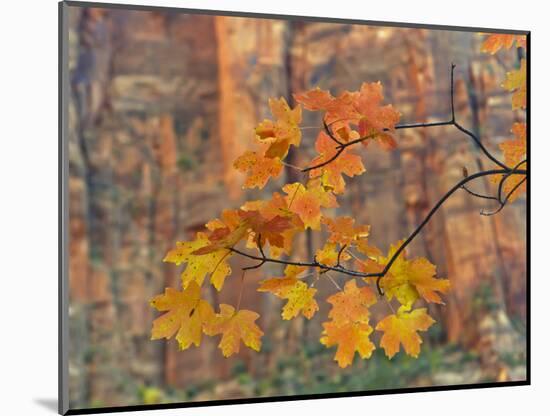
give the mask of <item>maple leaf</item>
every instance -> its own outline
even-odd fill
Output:
[[[333,322],[326,322],[322,324],[324,326],[323,335],[320,342],[328,348],[337,345],[337,350],[334,358],[338,363],[341,368],[345,368],[352,363],[355,353],[358,352],[361,358],[365,359],[370,358],[372,352],[375,348],[374,344],[370,341],[369,336],[373,331],[372,327],[367,324],[361,323],[354,323],[346,325],[339,325]]]
[[[300,94],[294,94],[295,100],[303,105],[307,109],[313,111],[324,111],[324,121],[330,126],[336,130],[347,126],[357,118],[357,112],[353,105],[359,93],[355,92],[344,91],[337,97],[333,97],[329,92],[316,88]]]
[[[368,287],[358,287],[354,278],[346,282],[343,291],[337,292],[326,300],[333,305],[329,314],[331,321],[323,323],[324,328],[320,342],[327,347],[338,345],[335,358],[340,367],[344,368],[352,363],[356,350],[362,358],[369,358],[375,348],[373,343],[368,338],[373,330],[369,323],[370,312],[368,308],[376,302],[376,297],[373,291]]]
[[[522,35],[491,34],[484,41],[481,47],[481,51],[490,54],[494,54],[500,50],[501,48],[510,49],[515,41],[518,48],[519,47],[526,47],[526,37]]]
[[[260,351],[263,333],[255,322],[259,317],[258,313],[248,310],[243,310],[235,311],[235,308],[230,305],[224,304],[220,304],[220,313],[204,327],[204,332],[208,335],[214,335],[223,334],[218,347],[221,349],[223,356],[228,357],[239,352],[241,341],[248,347],[256,351]]]
[[[351,245],[356,243],[368,237],[370,229],[370,226],[354,226],[355,220],[348,216],[344,216],[333,219],[324,216],[321,221],[327,228],[330,233],[331,233],[327,241],[330,242]]]
[[[526,68],[526,60],[521,58],[520,68],[517,70],[511,71],[506,74],[506,79],[502,85],[506,90],[513,92],[512,99],[512,108],[515,109],[526,108],[527,89],[526,80],[527,75]]]
[[[277,178],[282,171],[283,165],[279,157],[271,158],[259,155],[257,152],[247,151],[234,161],[234,168],[248,175],[247,176],[243,186],[246,188],[252,188],[257,187],[261,189],[265,186],[270,177]]]
[[[271,256],[278,257],[283,253],[290,254],[292,249],[293,237],[298,233],[304,230],[304,224],[299,215],[289,209],[287,201],[285,197],[278,193],[274,193],[270,200],[249,201],[243,205],[242,209],[246,211],[258,211],[263,218],[268,222],[277,217],[282,217],[287,219],[288,223],[288,228],[283,229],[278,233],[277,244],[273,243],[271,247]],[[257,238],[255,233],[251,233],[247,246],[250,248],[257,248]],[[262,232],[262,230],[254,230],[258,232]],[[262,234],[262,240],[264,240],[264,234]]]
[[[200,288],[198,284],[191,281],[187,288],[181,292],[171,288],[166,288],[165,293],[154,297],[149,303],[160,312],[167,312],[153,321],[152,336],[152,340],[163,338],[169,339],[177,332],[176,339],[181,350],[185,350],[193,344],[198,347],[200,345],[204,328],[214,319],[214,312],[211,306],[205,301],[200,298]]]
[[[337,248],[337,243],[326,242],[322,248],[317,250],[315,258],[320,264],[328,266],[335,266],[338,261],[338,255],[339,251]],[[352,257],[345,251],[340,255],[340,260],[348,260]]]
[[[515,136],[515,139],[508,140],[500,144],[499,146],[503,152],[506,164],[511,167],[515,166],[524,159],[525,159],[527,150],[526,135],[526,127],[527,127],[525,123],[514,123],[514,124],[511,130]]]
[[[303,104],[305,108],[314,111],[325,111],[324,121],[337,133],[344,143],[353,138],[371,136],[379,142],[385,149],[392,149],[396,147],[395,139],[386,131],[392,131],[399,120],[401,114],[390,105],[381,106],[383,100],[382,87],[380,82],[374,83],[363,83],[359,92],[353,92],[345,91],[337,97],[333,97],[328,91],[324,91],[317,88],[294,96],[297,101]],[[359,135],[349,128],[349,123],[359,125]],[[369,141],[365,140],[363,144],[367,145]]]
[[[361,137],[372,135],[387,149],[392,149],[396,147],[395,141],[392,136],[385,132],[386,130],[393,131],[400,118],[400,113],[390,105],[381,106],[383,100],[382,85],[379,81],[375,83],[363,83],[361,87],[359,95],[355,104],[355,107],[359,115],[359,133]],[[369,141],[364,141],[365,146]]]
[[[299,94],[293,94],[295,100],[303,105],[307,109],[313,111],[317,111],[321,110],[326,111],[330,107],[334,100],[334,98],[329,91],[322,90],[318,87],[313,89]]]
[[[194,251],[192,254],[197,255],[208,254],[219,250],[233,247],[240,241],[247,237],[250,232],[250,226],[245,217],[245,212],[241,210],[224,210],[222,213],[222,218],[213,220],[206,224],[206,228],[211,231],[208,235],[209,244]]]
[[[285,268],[285,277],[280,277],[268,279],[261,282],[258,291],[263,292],[270,292],[280,298],[289,300],[283,308],[282,313],[283,319],[288,320],[297,316],[301,312],[307,319],[311,319],[315,313],[319,308],[317,303],[314,298],[317,290],[313,288],[309,288],[305,282],[298,280],[298,275],[304,272],[308,268],[290,265]]]
[[[511,131],[515,134],[515,139],[511,139],[503,142],[499,146],[503,152],[506,165],[512,168],[516,166],[526,158],[527,147],[526,136],[526,123],[514,123]],[[507,177],[502,187],[503,197],[509,196],[508,201],[512,202],[516,200],[521,194],[526,192],[525,175],[514,174]],[[498,186],[504,175],[495,175],[491,177],[491,181]],[[521,165],[522,170],[527,168],[527,162]]]
[[[343,290],[329,297],[327,301],[333,306],[328,316],[334,321],[338,323],[353,322],[359,322],[368,323],[370,313],[368,308],[376,303],[376,296],[372,290],[368,286],[360,287],[357,286],[355,279],[351,279],[346,282]]]
[[[297,182],[292,184],[287,184],[283,186],[283,190],[287,195],[286,200],[288,205],[288,210],[298,215],[306,228],[320,229],[321,211],[321,207],[330,208],[338,206],[337,202],[331,191],[328,191],[317,182],[311,182],[307,184],[307,188],[302,184]]]
[[[320,132],[316,141],[315,148],[319,154],[310,164],[310,166],[316,166],[324,163],[328,163],[320,168],[313,169],[309,172],[311,177],[321,176],[326,172],[326,183],[332,187],[334,193],[338,194],[343,193],[345,186],[345,182],[343,178],[344,174],[351,177],[364,173],[365,169],[360,156],[345,148],[341,151],[337,148],[331,138],[323,132]]]
[[[299,105],[291,110],[285,99],[281,97],[280,99],[269,99],[269,104],[272,113],[277,121],[265,120],[255,129],[256,136],[259,141],[268,145],[264,155],[269,158],[273,158],[277,157],[282,159],[287,155],[290,145],[299,146],[301,139],[301,131],[299,127],[301,120],[301,106]]]
[[[179,265],[183,263],[188,263],[181,275],[183,287],[187,288],[191,281],[195,281],[201,287],[206,275],[210,275],[210,280],[214,287],[219,291],[223,286],[226,277],[231,274],[231,269],[227,261],[232,253],[226,249],[221,249],[205,254],[196,254],[197,250],[212,245],[205,233],[197,233],[195,240],[190,242],[176,242],[176,248],[169,251],[166,255],[163,261]]]
[[[400,349],[400,344],[403,345],[404,349],[407,354],[416,358],[420,352],[420,347],[422,340],[417,331],[425,331],[435,322],[427,313],[426,307],[407,312],[400,308],[397,313],[387,316],[376,325],[376,330],[384,332],[379,345],[384,349],[387,356],[391,359]]]
[[[450,287],[450,282],[446,279],[438,279],[434,277],[436,274],[436,267],[424,258],[418,258],[411,260],[406,259],[404,253],[401,253],[394,262],[384,277],[381,279],[380,284],[384,291],[386,297],[390,300],[395,297],[402,305],[409,309],[416,300],[421,297],[428,302],[435,303],[443,303],[438,293],[446,293]],[[379,257],[376,262],[381,266],[385,266],[393,256],[402,242],[399,242],[395,245],[391,245],[387,257]]]

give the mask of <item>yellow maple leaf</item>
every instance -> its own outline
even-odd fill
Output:
[[[285,268],[285,277],[280,277],[267,279],[261,282],[258,291],[263,292],[270,292],[280,298],[289,300],[282,309],[282,316],[284,320],[288,320],[297,316],[301,312],[307,319],[311,319],[319,308],[317,303],[314,298],[317,290],[313,288],[309,288],[305,282],[298,280],[298,275],[304,272],[308,268],[300,266],[290,265]]]
[[[436,274],[436,267],[424,258],[418,258],[411,260],[406,259],[403,252],[393,263],[387,274],[381,279],[380,283],[388,300],[395,298],[404,306],[409,309],[416,300],[421,297],[428,302],[437,303],[444,303],[438,293],[446,293],[450,287],[450,282],[446,279],[438,279],[434,277]],[[385,266],[393,256],[402,242],[399,242],[395,245],[391,245],[387,257],[379,257],[377,263],[380,265]]]
[[[358,352],[361,358],[366,359],[370,358],[372,352],[375,348],[374,344],[370,341],[369,336],[373,331],[372,327],[364,323],[350,323],[343,325],[339,325],[334,322],[323,322],[324,330],[320,342],[328,348],[337,345],[337,350],[334,357],[340,367],[344,368],[352,363],[355,353]]]
[[[506,79],[502,85],[506,90],[513,92],[512,99],[512,108],[515,109],[526,108],[527,91],[526,76],[527,78],[526,65],[526,60],[522,58],[520,66],[518,70],[511,71],[506,74]]]
[[[206,254],[193,254],[198,250],[211,244],[205,233],[197,233],[195,240],[190,242],[176,242],[176,248],[169,251],[166,255],[163,261],[179,265],[183,263],[188,263],[181,275],[183,287],[187,288],[190,282],[194,281],[201,287],[206,275],[210,275],[210,280],[214,287],[219,291],[222,287],[227,276],[231,274],[231,269],[227,261],[232,253],[228,250],[223,248]]]
[[[400,349],[400,345],[403,345],[404,349],[407,354],[416,358],[420,352],[420,347],[422,340],[416,331],[425,331],[435,322],[427,313],[426,308],[416,309],[410,312],[406,312],[402,306],[396,314],[387,316],[377,324],[376,330],[384,332],[379,345],[384,349],[387,356],[391,359]]]
[[[181,292],[171,288],[166,288],[165,293],[154,297],[149,303],[158,310],[166,313],[154,320],[151,339],[170,338],[177,332],[176,339],[178,342],[181,350],[185,350],[193,344],[198,347],[200,345],[204,328],[214,319],[214,312],[211,306],[205,301],[200,298],[200,288],[196,282],[190,282],[189,286],[185,290]]]
[[[254,323],[259,317],[258,313],[248,310],[243,310],[235,311],[235,308],[230,305],[224,304],[220,304],[220,312],[215,317],[204,329],[205,333],[209,335],[214,335],[223,334],[218,347],[221,349],[223,356],[228,357],[239,352],[241,340],[247,347],[259,352],[261,346],[261,338],[263,334],[262,330]]]
[[[316,259],[320,264],[328,266],[335,266],[337,263],[339,250],[337,250],[337,243],[326,242],[322,248],[316,251]],[[348,260],[351,258],[349,254],[344,251],[340,256],[340,260]]]
[[[280,158],[278,157],[271,158],[263,156],[256,152],[251,151],[247,151],[235,160],[233,166],[239,171],[247,174],[243,187],[248,188],[252,188],[256,187],[262,189],[271,177],[275,178],[279,176],[283,169],[283,165]]]

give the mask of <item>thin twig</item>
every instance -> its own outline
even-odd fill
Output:
[[[344,251],[347,246],[347,244],[343,244],[338,253],[337,260],[336,268],[337,267],[341,267],[341,257]]]
[[[464,127],[456,121],[454,99],[454,70],[456,65],[452,63],[450,82],[451,95],[450,99],[451,115],[450,120],[446,121],[423,123],[399,124],[394,127],[394,130],[437,127],[442,126],[453,126],[473,140],[484,155],[489,159],[502,168],[507,169],[511,169],[493,155],[488,150],[482,143],[480,139],[472,132]],[[319,164],[302,169],[302,172],[307,172],[311,170],[320,168],[336,160],[343,152],[345,148],[375,137],[381,133],[378,132],[344,143],[338,140],[334,135],[324,119],[323,124],[325,130],[331,139],[336,142],[335,153],[331,158]],[[382,132],[392,131],[392,129],[385,128]]]

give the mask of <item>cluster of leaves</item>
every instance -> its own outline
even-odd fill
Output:
[[[346,179],[366,173],[361,156],[350,149],[355,143],[367,147],[374,143],[389,151],[398,146],[393,134],[401,115],[392,105],[384,104],[382,84],[378,83],[363,83],[358,91],[345,91],[337,96],[317,88],[293,96],[298,105],[292,109],[284,98],[268,100],[273,119],[262,121],[255,129],[253,148],[236,159],[234,167],[245,174],[244,187],[262,189],[271,180],[278,178],[282,172],[291,147],[299,148],[302,142],[301,123],[303,110],[321,113],[322,121],[315,143],[316,155],[302,171],[306,174],[303,182],[286,183],[267,199],[246,202],[240,208],[224,210],[218,218],[208,222],[192,241],[178,242],[163,261],[185,266],[181,274],[182,292],[171,288],[152,299],[151,305],[164,314],[154,321],[152,339],[175,337],[181,350],[200,345],[203,336],[221,336],[219,347],[225,357],[238,353],[241,344],[259,352],[263,333],[256,323],[259,313],[240,308],[244,270],[261,267],[266,261],[286,264],[284,276],[268,278],[260,282],[257,291],[271,294],[286,301],[281,312],[282,319],[287,320],[303,317],[310,320],[319,310],[316,285],[321,278],[328,278],[338,290],[326,300],[332,305],[319,342],[328,348],[336,347],[335,359],[340,367],[350,366],[356,354],[367,360],[376,347],[371,338],[374,330],[381,332],[379,345],[390,359],[403,348],[405,353],[413,357],[419,356],[422,340],[418,332],[427,330],[435,321],[429,316],[425,307],[416,307],[417,302],[442,304],[441,295],[450,289],[450,281],[436,277],[436,267],[424,258],[407,258],[402,241],[392,245],[386,255],[369,242],[370,226],[356,224],[353,218],[346,216],[331,218],[326,209],[338,207],[338,197],[346,191]],[[221,291],[232,272],[229,261],[236,254],[259,262],[243,270],[240,295],[236,307],[221,303],[218,313],[200,294],[207,276],[216,290]],[[294,262],[283,259],[292,255],[295,236],[308,230],[326,232],[328,237],[311,262]],[[506,162],[512,165],[521,159],[525,150],[525,129],[515,125],[516,140],[502,144]],[[505,87],[514,91],[514,103],[525,104],[525,86],[518,81],[521,73],[509,73]],[[522,40],[491,36],[482,47],[491,53]],[[371,307],[380,302],[386,304],[388,315],[371,325]],[[333,272],[348,278],[342,288],[332,277]]]
[[[512,168],[518,168],[527,169],[526,157],[527,153],[527,127],[526,123],[515,122],[511,128],[514,138],[505,141],[499,144],[504,156],[504,161],[506,165]],[[526,59],[522,58],[518,69],[508,72],[502,86],[506,90],[512,92],[512,110],[522,110],[526,109],[527,101],[527,72]],[[514,46],[522,49],[526,52],[526,37],[522,35],[511,35],[495,34],[487,37],[482,45],[482,51],[487,53],[494,54],[503,49],[510,49]],[[499,193],[509,196],[508,201],[513,202],[517,197],[526,192],[527,187],[524,175],[509,175],[507,178],[500,175],[491,178],[493,183],[497,184],[500,188]]]

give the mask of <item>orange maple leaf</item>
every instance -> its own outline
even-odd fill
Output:
[[[299,215],[289,209],[287,201],[285,197],[278,193],[274,193],[271,199],[265,200],[250,201],[244,204],[242,208],[245,211],[258,211],[268,224],[276,218],[286,218],[288,226],[280,230],[274,236],[270,233],[264,235],[261,228],[254,229],[249,236],[247,247],[252,248],[257,248],[257,238],[256,233],[262,233],[262,244],[267,238],[271,245],[270,249],[272,257],[279,257],[283,253],[290,254],[292,249],[293,237],[298,233],[304,230],[305,226]]]
[[[321,186],[318,182],[309,181],[306,188],[303,184],[297,182],[292,184],[287,184],[283,186],[283,190],[287,195],[286,199],[288,206],[288,210],[298,215],[305,227],[316,229],[320,229],[321,211],[321,207],[329,208],[338,207],[337,201],[331,191]]]
[[[513,168],[519,165],[526,157],[527,148],[526,135],[526,123],[514,123],[511,131],[515,134],[515,139],[511,139],[503,142],[499,146],[503,152],[506,165]],[[525,180],[525,175],[513,174],[506,178],[502,188],[503,194],[503,198],[509,195],[508,200],[511,202],[515,201],[521,194],[526,192],[527,186]],[[503,175],[496,175],[491,177],[492,182],[498,185],[503,177]],[[527,169],[527,162],[520,165],[521,169]]]
[[[344,192],[345,186],[345,182],[343,178],[344,174],[351,177],[364,173],[365,169],[360,156],[345,148],[342,151],[337,148],[329,136],[323,132],[320,132],[316,141],[315,148],[319,154],[310,164],[310,166],[315,166],[326,163],[324,166],[310,170],[310,177],[316,177],[326,175],[326,183],[333,188],[334,193],[339,194]]]
[[[340,324],[348,322],[361,322],[368,323],[370,313],[368,308],[376,302],[376,296],[370,287],[366,286],[360,287],[357,286],[355,279],[351,279],[346,282],[343,290],[329,297],[327,301],[333,306],[328,316],[334,321]]]
[[[358,126],[359,124],[359,133],[361,137],[372,135],[388,150],[394,149],[397,145],[394,139],[387,131],[393,131],[400,118],[400,113],[394,109],[392,105],[380,105],[383,100],[382,85],[379,81],[375,83],[363,83],[361,87],[359,95],[356,102],[355,107],[359,115]],[[362,143],[368,145],[368,139]]]
[[[247,176],[243,186],[246,188],[252,188],[256,187],[262,189],[271,177],[275,178],[279,176],[282,171],[283,165],[280,158],[277,157],[271,158],[263,156],[256,152],[247,151],[235,160],[234,165],[235,169],[247,174]]]
[[[342,368],[351,364],[356,350],[362,358],[369,358],[375,347],[368,338],[373,329],[369,324],[370,312],[368,308],[376,302],[376,297],[373,291],[368,287],[357,287],[355,279],[347,281],[343,291],[337,292],[326,300],[333,305],[329,315],[331,321],[323,323],[324,328],[320,342],[327,347],[338,345],[335,359]]]
[[[482,44],[481,51],[487,53],[494,54],[503,48],[510,49],[515,41],[518,48],[519,47],[526,48],[526,37],[522,35],[492,34],[487,37]]]
[[[321,221],[327,228],[330,233],[331,233],[327,241],[341,244],[352,245],[367,238],[371,227],[367,225],[354,227],[355,221],[352,217],[346,216],[342,217],[338,217],[334,219],[327,217],[323,217]]]
[[[352,323],[345,325],[339,325],[333,322],[323,322],[324,331],[320,342],[328,348],[337,345],[337,350],[334,358],[337,362],[340,368],[344,368],[348,366],[352,363],[355,353],[358,352],[361,358],[366,359],[370,358],[375,347],[373,343],[370,341],[369,336],[373,330],[370,325],[363,323]]]

